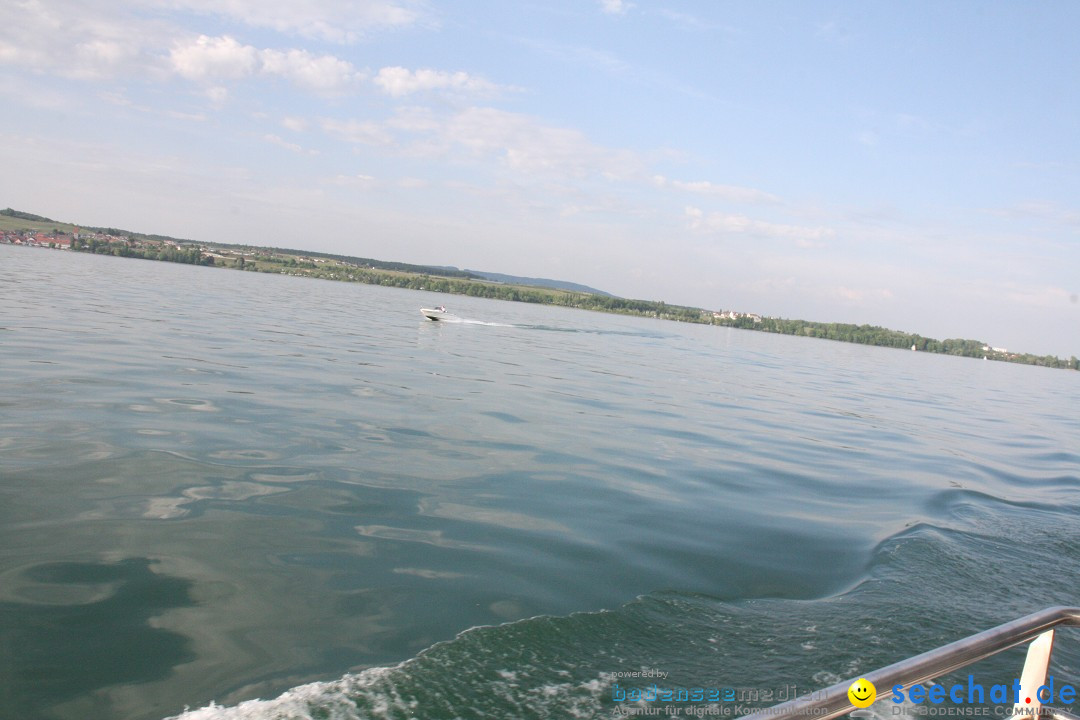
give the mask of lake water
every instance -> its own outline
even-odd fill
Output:
[[[659,685],[812,690],[1052,604],[1080,604],[1080,373],[404,290],[0,245],[0,718],[156,720],[191,710],[184,718],[602,718],[619,714],[614,688],[650,684],[619,673],[665,673]],[[1080,680],[1080,635],[1065,633],[1054,658],[1057,677]],[[417,309],[444,302],[463,322],[431,323]],[[1020,661],[1012,655],[991,666],[1013,677]]]

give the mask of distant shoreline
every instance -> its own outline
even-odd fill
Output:
[[[971,339],[935,339],[876,326],[819,322],[771,317],[733,310],[713,310],[668,304],[664,302],[620,298],[610,295],[534,285],[514,284],[485,279],[474,272],[308,251],[243,245],[211,244],[107,228],[84,228],[9,209],[0,211],[0,243],[201,265],[254,272],[274,273],[548,305],[806,337],[1063,369],[1080,370],[1080,362],[1075,355],[1064,361],[1056,356],[1014,352]]]

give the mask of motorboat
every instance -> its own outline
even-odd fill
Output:
[[[446,320],[455,317],[452,314],[448,313],[445,307],[440,305],[434,308],[421,308],[420,312],[423,316],[432,321]]]

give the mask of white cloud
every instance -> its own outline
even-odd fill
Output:
[[[287,78],[300,87],[323,93],[340,93],[362,76],[346,61],[330,55],[317,55],[303,49],[261,50],[236,39],[240,35],[206,33],[193,37],[181,27],[191,27],[191,14],[224,18],[246,25],[322,40],[351,43],[374,30],[408,26],[421,20],[420,0],[306,0],[303,4],[288,0],[70,0],[29,1],[0,3],[0,65],[13,65],[63,77],[93,79],[126,76],[161,79],[160,71],[175,73],[190,80],[238,80],[262,71]],[[195,18],[196,27],[208,25],[206,18]]]
[[[699,208],[688,206],[685,210],[691,229],[733,235],[745,235],[762,238],[794,240],[799,247],[819,247],[822,241],[835,235],[835,231],[825,227],[809,227],[775,223],[757,220],[739,214],[711,213],[707,215]]]
[[[391,128],[417,133],[433,132],[439,129],[442,123],[430,108],[423,106],[401,106],[396,109],[395,114],[386,124]]]
[[[75,49],[76,61],[71,70],[71,75],[77,77],[97,78],[111,75],[122,66],[136,57],[137,51],[129,44],[107,39],[95,39],[76,44]]]
[[[1033,308],[1065,308],[1077,303],[1077,295],[1061,287],[1041,285],[1023,285],[1013,282],[1004,282],[1005,296],[1009,301]]]
[[[155,4],[166,9],[188,10],[202,14],[222,16],[253,27],[268,28],[282,33],[339,43],[354,43],[372,31],[403,27],[416,23],[422,16],[415,8],[419,4],[410,0],[402,2],[386,0],[306,0],[300,3],[293,0],[158,0]]]
[[[395,153],[421,160],[443,159],[456,163],[488,164],[496,169],[500,167],[522,175],[567,181],[576,188],[577,181],[588,179],[612,181],[639,179],[644,174],[640,158],[633,152],[594,144],[579,130],[549,126],[530,116],[487,107],[473,107],[446,115],[428,107],[412,106],[398,108],[394,116],[385,122],[356,119],[324,118],[318,122],[321,130],[331,137],[356,145],[392,147]]]
[[[345,187],[359,187],[363,189],[368,189],[373,187],[376,183],[376,177],[364,174],[348,175],[340,174],[328,180],[329,184]]]
[[[71,94],[44,87],[31,79],[24,79],[17,76],[0,73],[0,96],[9,107],[20,106],[53,111],[70,111],[72,104]]]
[[[733,27],[713,22],[707,22],[702,20],[697,16],[682,12],[675,11],[669,8],[661,7],[654,10],[655,13],[688,29],[699,31],[720,31],[731,34],[736,34],[740,32]]]
[[[293,152],[297,153],[318,154],[314,151],[305,151],[300,145],[286,141],[278,135],[272,134],[264,134],[263,139],[268,143],[273,144]]]
[[[212,37],[201,35],[194,40],[174,46],[170,53],[171,67],[178,74],[193,81],[239,80],[259,73],[283,78],[304,89],[322,93],[340,93],[352,87],[362,77],[350,63],[330,55],[315,55],[305,50],[293,49],[288,50],[260,49],[242,44],[230,36]]]
[[[518,41],[524,46],[549,56],[560,64],[573,67],[575,73],[582,71],[582,66],[618,76],[624,76],[633,71],[633,66],[613,53],[587,46],[554,42],[550,40],[522,39]]]
[[[634,5],[624,0],[599,0],[600,7],[603,12],[609,14],[624,14],[630,8]]]
[[[204,122],[209,119],[205,113],[190,113],[173,110],[168,110],[163,113],[170,117],[181,120],[192,122]]]
[[[661,188],[670,187],[678,190],[717,197],[736,203],[780,203],[780,198],[770,193],[752,188],[711,183],[707,181],[700,181],[688,182],[669,179],[657,174],[653,179],[654,185]]]
[[[220,86],[214,86],[206,89],[206,95],[214,106],[219,107],[225,104],[229,95],[228,89]]]
[[[497,89],[493,83],[460,71],[454,73],[429,69],[422,69],[411,71],[403,67],[383,67],[372,81],[390,96],[399,97],[417,92],[433,90],[449,90],[463,92],[480,93],[491,92]]]
[[[286,117],[282,119],[281,124],[288,129],[295,132],[305,132],[308,126],[308,123],[306,119],[295,117]]]
[[[988,211],[989,214],[1008,219],[1035,219],[1070,226],[1080,226],[1080,211],[1071,208],[1065,207],[1053,202],[1044,200],[1031,200],[1016,204],[1012,207]]]
[[[362,75],[348,62],[329,55],[316,56],[304,50],[291,49],[287,51],[263,50],[260,55],[262,73],[284,77],[300,87],[317,92],[338,93],[344,91],[361,79]]]
[[[122,71],[143,72],[159,63],[149,55],[148,48],[168,47],[171,37],[159,22],[147,20],[131,12],[124,5],[95,7],[95,3],[72,0],[52,0],[48,2],[30,0],[23,2],[0,2],[0,64],[26,67],[36,72],[80,79],[96,79],[110,76]]]
[[[350,143],[368,145],[389,145],[393,140],[392,136],[382,127],[378,124],[373,122],[364,122],[353,120],[344,121],[330,118],[322,119],[321,125],[324,131],[333,136]]]
[[[544,172],[579,177],[598,174],[610,179],[624,178],[638,172],[638,161],[631,153],[594,145],[579,130],[547,126],[528,116],[485,107],[473,107],[459,113],[450,119],[442,130],[443,136],[446,140],[475,154],[498,156],[509,168],[528,173]]]
[[[434,157],[463,152],[476,159],[494,159],[510,169],[526,174],[544,174],[572,178],[598,176],[611,180],[640,176],[642,172],[640,159],[632,152],[595,145],[579,130],[549,126],[530,116],[487,107],[471,107],[448,116],[439,115],[428,107],[404,107],[386,124],[386,128],[414,135],[413,140],[403,144],[405,151],[416,157]]]
[[[901,113],[896,116],[896,123],[902,129],[923,132],[929,131],[934,129],[931,123],[921,116],[905,113]]]
[[[230,36],[212,37],[201,35],[190,43],[176,46],[169,52],[173,71],[190,80],[217,79],[236,79],[248,76],[255,72],[259,64],[259,54],[256,48],[240,43]]]
[[[860,289],[855,289],[841,285],[826,289],[826,295],[839,300],[855,304],[860,305],[872,300],[892,300],[894,296],[893,292],[886,288]]]

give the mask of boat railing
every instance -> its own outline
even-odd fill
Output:
[[[1019,679],[1021,687],[1018,700],[1010,709],[1009,716],[1016,718],[1058,718],[1062,720],[1080,720],[1068,712],[1042,707],[1037,690],[1045,683],[1054,643],[1055,628],[1059,626],[1080,626],[1080,607],[1058,607],[1048,608],[860,676],[873,684],[880,696],[896,686],[906,688],[927,682],[1016,646],[1029,643],[1025,662]],[[807,720],[828,720],[853,711],[856,716],[868,717],[875,713],[859,710],[851,702],[847,692],[856,677],[802,697],[743,716],[740,720],[784,720],[792,717]]]

